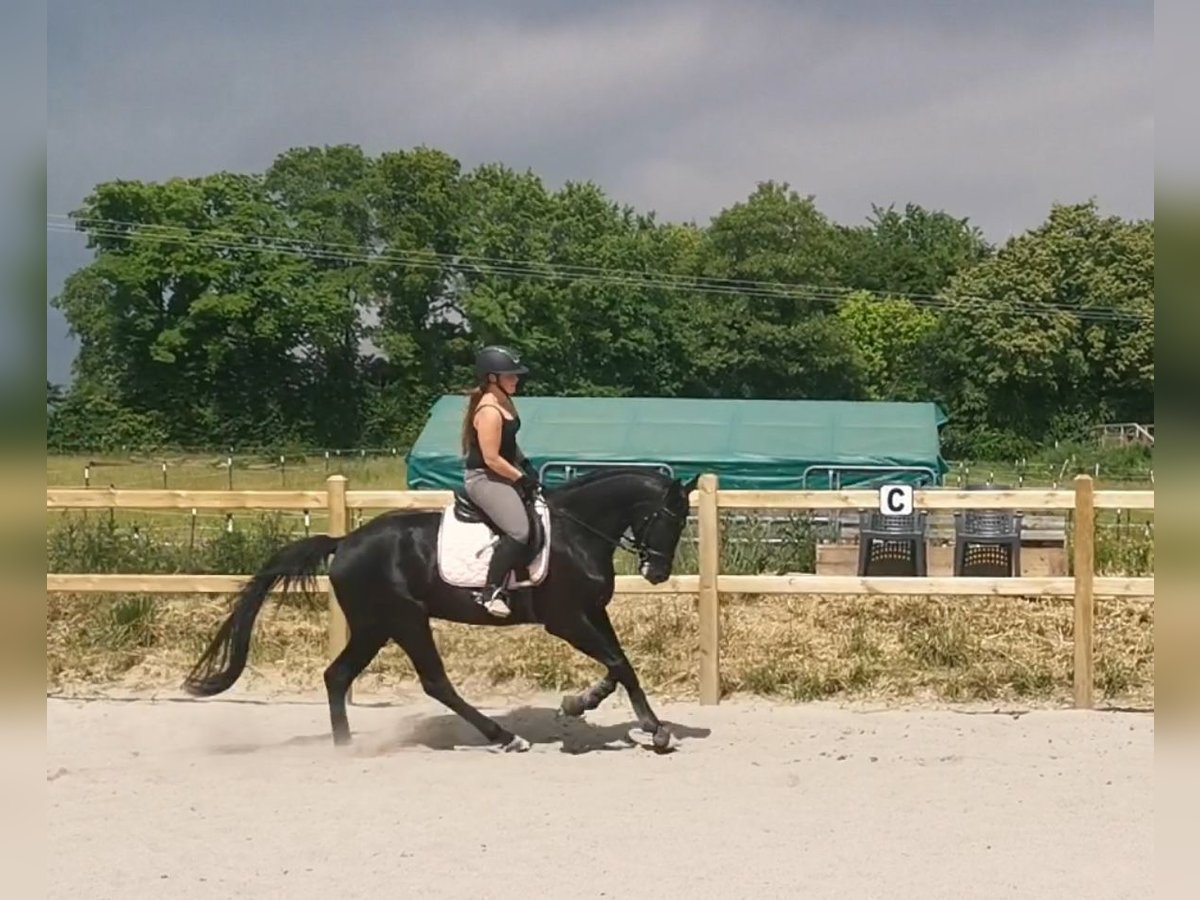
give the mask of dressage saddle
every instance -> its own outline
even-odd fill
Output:
[[[493,531],[498,533],[499,530],[493,520],[487,515],[485,511],[475,504],[461,487],[454,490],[454,511],[455,518],[464,523],[484,523]]]
[[[454,500],[453,513],[456,519],[465,523],[483,523],[495,534],[499,536],[504,533],[485,511],[473,502],[462,487],[453,490]],[[527,554],[529,562],[541,551],[545,537],[540,516],[536,515],[532,502],[526,498],[524,504],[531,528]]]

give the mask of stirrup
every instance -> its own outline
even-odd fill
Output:
[[[478,594],[478,602],[491,614],[498,617],[508,617],[512,612],[504,587],[496,587],[491,589],[486,588]]]

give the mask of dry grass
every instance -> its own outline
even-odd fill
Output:
[[[804,700],[838,696],[945,701],[1014,700],[1068,701],[1073,679],[1072,606],[1059,599],[952,597],[842,597],[748,598],[728,605],[723,614],[724,643],[731,651],[722,664],[723,688]],[[1153,703],[1152,604],[1101,599],[1097,604],[1097,696],[1124,704]]]
[[[827,698],[948,702],[1017,700],[1032,703],[1068,703],[1072,688],[1072,610],[1068,601],[1014,598],[812,597],[734,597],[727,598],[722,614],[722,693],[748,693],[795,701]],[[226,601],[210,598],[112,597],[57,595],[48,600],[47,677],[53,691],[65,693],[91,692],[108,684],[130,689],[175,689],[225,613]],[[578,690],[599,674],[599,667],[562,642],[535,628],[480,628],[437,622],[434,629],[451,677],[465,691]],[[613,622],[646,688],[658,697],[695,698],[698,638],[694,597],[629,596],[616,599],[611,608]],[[325,657],[324,596],[269,604],[258,621],[246,683],[255,688],[320,690]],[[1096,615],[1097,699],[1120,706],[1147,706],[1153,703],[1152,604],[1102,599]],[[403,652],[389,644],[359,681],[367,691],[412,687],[413,673]]]

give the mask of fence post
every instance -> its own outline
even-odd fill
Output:
[[[718,482],[717,475],[708,473],[701,476],[698,483],[699,603],[699,641],[700,659],[699,692],[701,705],[717,705],[720,699],[719,631],[720,607],[718,588],[720,536],[717,498]]]
[[[327,532],[330,536],[339,537],[347,533],[348,512],[346,502],[347,478],[342,475],[332,475],[327,478],[327,495],[328,525]],[[347,622],[337,602],[334,588],[330,584],[328,596],[328,652],[331,662],[343,650],[348,641]]]
[[[1074,696],[1076,708],[1093,708],[1094,673],[1093,643],[1094,633],[1094,540],[1095,532],[1093,478],[1082,474],[1075,477],[1074,530]]]

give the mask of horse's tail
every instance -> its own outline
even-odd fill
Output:
[[[232,612],[222,624],[205,651],[184,681],[184,689],[194,696],[213,696],[230,688],[241,674],[247,661],[254,622],[269,593],[282,580],[285,593],[298,581],[309,592],[314,591],[317,568],[336,548],[341,539],[325,535],[315,535],[294,542],[279,549],[243,587],[236,598]]]

